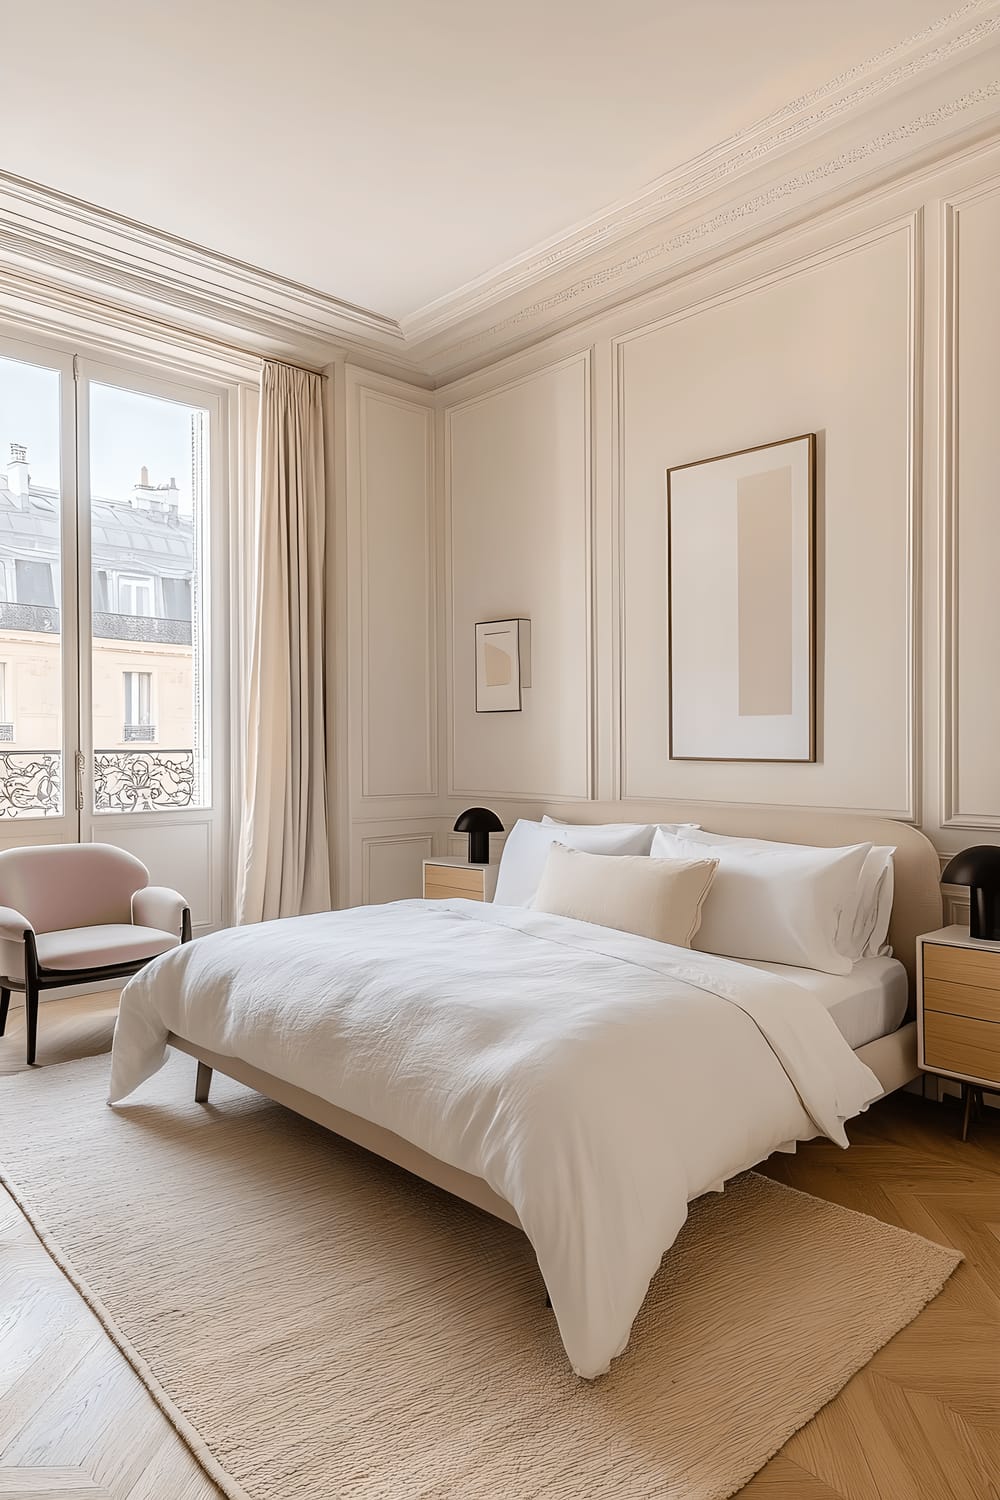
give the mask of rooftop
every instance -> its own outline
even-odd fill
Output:
[[[194,528],[191,516],[180,513],[178,491],[174,479],[163,485],[152,485],[144,468],[131,496],[122,500],[96,495],[91,500],[91,542],[94,569],[138,566],[159,576],[190,577],[193,570]],[[60,542],[60,507],[58,490],[32,483],[25,447],[11,443],[11,457],[4,471],[0,471],[0,555],[58,559]]]

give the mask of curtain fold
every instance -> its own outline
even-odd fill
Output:
[[[236,920],[245,923],[321,910],[330,906],[330,879],[325,706],[326,570],[326,474],[321,376],[268,360],[262,370],[257,450],[255,552],[250,618],[252,631],[246,699],[245,781],[237,865]]]

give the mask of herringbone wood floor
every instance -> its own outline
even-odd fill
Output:
[[[1000,1500],[1000,1123],[994,1118],[977,1127],[966,1146],[956,1137],[956,1110],[900,1094],[877,1106],[851,1129],[853,1148],[847,1153],[817,1141],[792,1157],[776,1156],[765,1169],[784,1182],[961,1248],[967,1257],[938,1298],[861,1372],[741,1492],[742,1500]],[[0,1191],[0,1497],[26,1500],[208,1500],[219,1496],[82,1301],[48,1257],[8,1196]],[[108,1048],[117,996],[108,994],[42,1006],[39,1058],[43,1066]],[[24,1067],[19,1013],[14,1012],[0,1051],[0,1075]]]

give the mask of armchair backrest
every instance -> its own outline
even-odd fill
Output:
[[[141,861],[118,847],[97,843],[43,845],[0,851],[0,905],[12,907],[29,920],[37,933],[89,926],[131,922],[132,895],[149,884],[149,872]]]

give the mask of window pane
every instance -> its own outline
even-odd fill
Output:
[[[93,684],[94,804],[96,812],[165,811],[210,804],[207,681],[207,554],[209,413],[203,409],[104,384],[90,385],[91,538],[93,609]]]
[[[61,555],[60,436],[60,375],[57,371],[0,356],[0,655],[4,659],[0,710],[0,820],[59,815],[62,811],[63,688],[60,609],[58,595]]]

